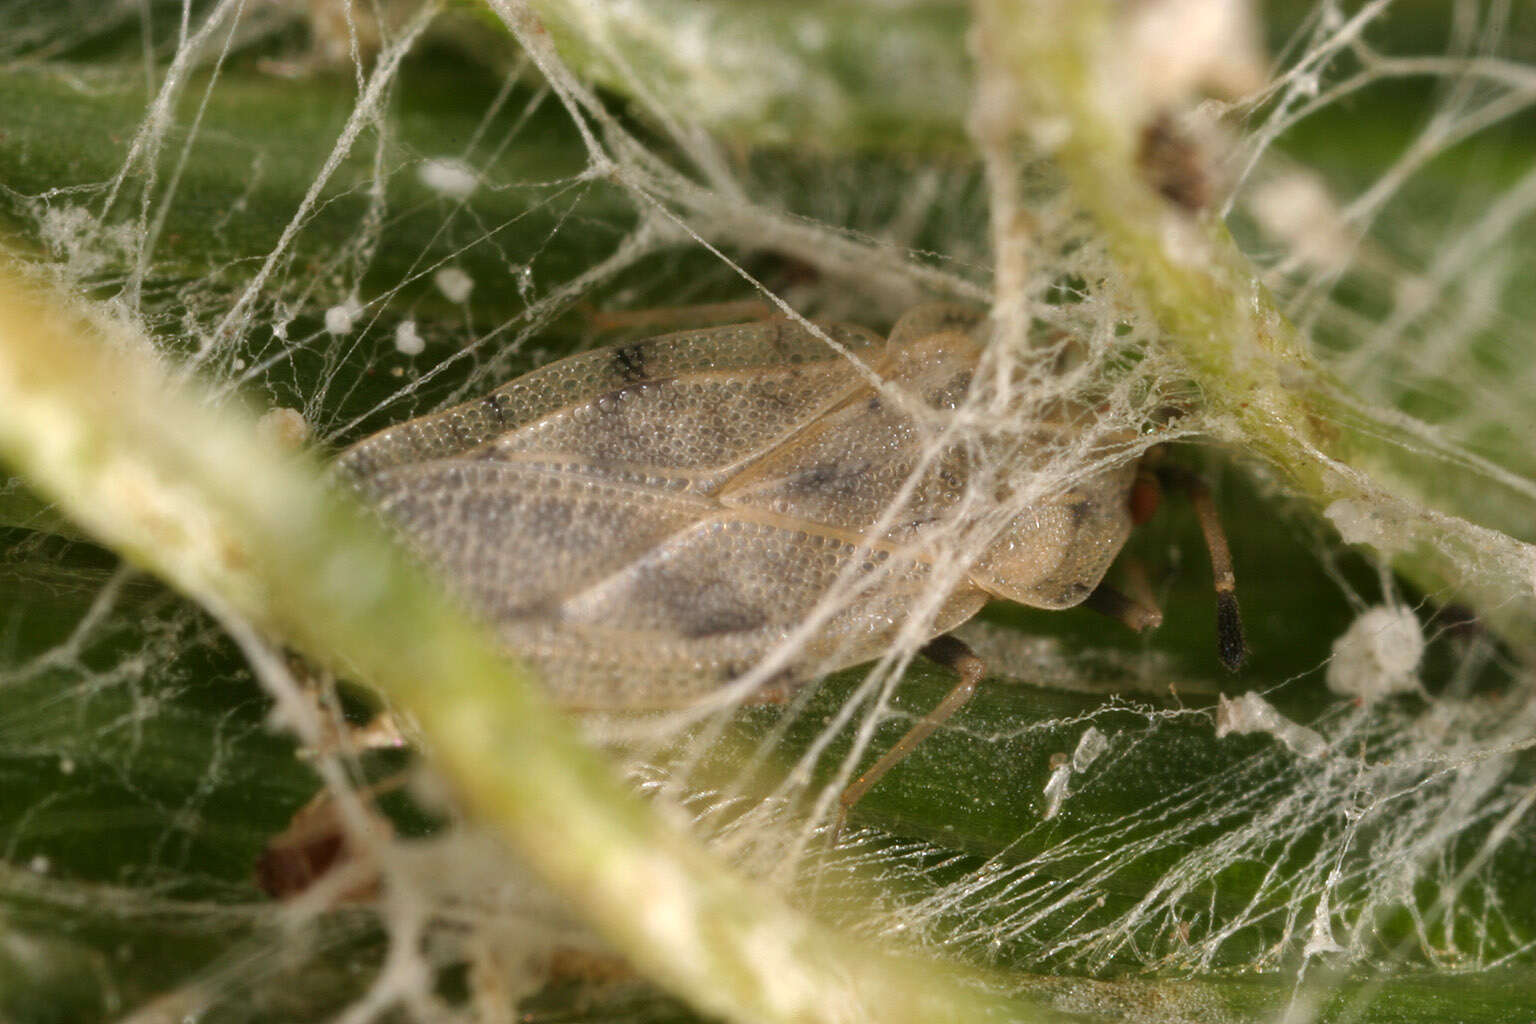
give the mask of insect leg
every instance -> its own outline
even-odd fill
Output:
[[[1155,605],[1132,598],[1106,583],[1100,583],[1083,602],[1085,607],[1118,621],[1138,632],[1160,626],[1162,622],[1162,611]]]
[[[1212,565],[1217,602],[1217,633],[1219,657],[1226,668],[1236,672],[1246,659],[1248,653],[1235,592],[1235,577],[1228,543],[1208,487],[1197,475],[1181,467],[1166,465],[1157,468],[1158,476],[1165,486],[1177,486],[1184,491],[1195,511],[1204,536]]]
[[[910,754],[912,750],[969,701],[985,673],[985,662],[967,645],[953,636],[943,635],[926,644],[920,651],[927,658],[958,673],[960,680],[940,703],[912,726],[886,753],[844,790],[840,797],[838,816],[831,834],[831,843],[835,846],[849,811],[888,771]]]
[[[1114,619],[1139,632],[1162,625],[1162,615],[1146,575],[1145,566],[1138,560],[1127,556],[1124,561],[1131,572],[1131,595],[1127,595],[1102,581],[1083,602],[1086,607]],[[1154,456],[1143,460],[1139,467],[1129,495],[1129,509],[1134,526],[1143,524],[1153,516],[1161,500],[1162,485],[1151,465],[1161,454],[1154,449]]]

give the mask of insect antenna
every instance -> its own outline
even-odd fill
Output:
[[[1235,576],[1228,542],[1209,489],[1199,476],[1181,467],[1161,464],[1156,470],[1158,480],[1166,487],[1177,487],[1183,491],[1193,507],[1202,530],[1212,566],[1216,596],[1218,655],[1223,665],[1230,671],[1237,671],[1245,662],[1249,653],[1244,634],[1235,588]]]

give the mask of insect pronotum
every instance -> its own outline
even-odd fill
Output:
[[[960,444],[924,460],[925,433],[916,411],[953,409],[965,396],[980,352],[977,315],[948,306],[921,306],[902,317],[886,340],[855,326],[772,321],[683,332],[573,355],[513,380],[481,398],[383,430],[346,449],[338,464],[405,538],[569,707],[608,709],[674,707],[700,700],[752,669],[802,623],[840,578],[860,577],[856,600],[841,603],[760,693],[771,700],[827,671],[874,659],[887,649],[934,578],[933,542],[954,528],[973,455]],[[1137,461],[1105,459],[1105,467],[1011,517],[927,620],[928,654],[962,674],[955,690],[843,794],[845,809],[967,699],[984,672],[980,659],[947,634],[996,596],[1048,610],[1088,603],[1140,629],[1161,616],[1101,584],[1131,529]],[[1217,568],[1223,659],[1232,665],[1244,653],[1226,548],[1204,489],[1191,487]],[[1059,407],[1028,435],[1041,453],[1071,441],[1095,415],[1081,407]],[[885,383],[881,388],[816,333],[823,332]]]

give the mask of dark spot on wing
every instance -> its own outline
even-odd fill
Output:
[[[779,352],[786,352],[789,348],[787,338],[798,333],[797,329],[792,332],[790,322],[782,320],[774,320],[770,322],[772,329],[766,340],[771,348]]]
[[[793,482],[796,489],[813,490],[818,490],[836,481],[841,474],[840,466],[835,463],[822,463],[802,471],[794,475]]]
[[[665,588],[659,595],[665,603],[673,626],[680,635],[689,639],[704,639],[754,631],[766,625],[769,619],[766,611],[743,594],[735,583],[723,577],[711,580],[697,581],[685,588]]]
[[[508,417],[507,408],[510,402],[510,396],[501,392],[496,392],[486,398],[485,403],[489,408],[490,412],[498,427],[506,427]]]
[[[643,345],[639,343],[617,347],[613,352],[613,366],[615,371],[622,380],[631,383],[642,381],[647,378],[646,367],[646,353]]]
[[[846,461],[833,460],[818,463],[786,476],[785,482],[788,490],[794,493],[809,495],[836,495],[853,492],[862,485],[869,468],[868,460]]]
[[[1092,503],[1087,501],[1079,501],[1068,506],[1068,511],[1072,526],[1080,529],[1088,519],[1092,511]]]
[[[965,398],[971,385],[972,375],[968,370],[953,376],[947,380],[934,385],[924,393],[924,400],[930,406],[936,409],[956,409]]]
[[[563,606],[557,601],[546,598],[508,605],[496,616],[500,621],[506,623],[550,623],[565,619]]]
[[[767,623],[767,616],[760,611],[738,607],[701,608],[692,609],[688,617],[680,623],[682,636],[691,639],[700,639],[754,631]]]
[[[893,525],[892,530],[894,534],[914,537],[926,529],[944,521],[944,516],[936,514],[923,514],[921,515],[910,515]]]

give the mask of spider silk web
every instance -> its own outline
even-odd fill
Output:
[[[1197,183],[1328,375],[1322,422],[1377,438],[1388,453],[1374,498],[1321,507],[1202,403],[1201,388],[1049,156],[1061,124],[998,140],[996,97],[966,58],[967,8],[925,4],[737,9],[724,4],[553,5],[142,0],[139,5],[8,3],[0,49],[14,122],[0,141],[0,206],[29,268],[147,332],[167,366],[262,412],[263,441],[333,452],[386,426],[446,408],[576,350],[683,328],[773,316],[856,323],[882,333],[918,303],[1001,304],[968,393],[928,431],[925,453],[972,452],[972,472],[939,542],[880,571],[930,559],[934,568],[888,654],[763,706],[752,693],[869,579],[843,579],[805,624],[718,700],[664,714],[583,716],[641,793],[684,817],[721,855],[847,931],[990,971],[997,985],[1132,1019],[1364,1019],[1393,978],[1530,978],[1533,700],[1527,622],[1536,585],[1535,292],[1536,24],[1523,6],[1497,1],[1282,4],[1246,36],[1238,3],[1165,5],[1237,24],[1232,87],[1171,92],[1167,113]],[[417,735],[367,691],[323,675],[238,623],[217,621],[92,543],[10,481],[0,495],[0,1008],[0,1019],[29,1019],[654,1020],[681,1012],[636,982],[576,919],[436,791]],[[841,790],[954,685],[949,673],[914,658],[939,607],[1013,515],[1162,444],[1210,478],[1231,536],[1253,661],[1234,677],[1216,662],[1208,566],[1192,516],[1177,497],[1133,538],[1112,580],[1157,599],[1166,625],[1140,637],[1093,614],[992,607],[959,631],[990,665],[983,690],[858,805],[835,851],[827,844]],[[251,866],[322,789],[362,857],[281,902],[255,888]],[[1031,424],[1066,402],[1096,415],[1014,475]],[[1388,566],[1430,538],[1456,576],[1429,587]],[[1273,981],[1273,999],[1253,1010],[1216,998],[1234,977]]]

